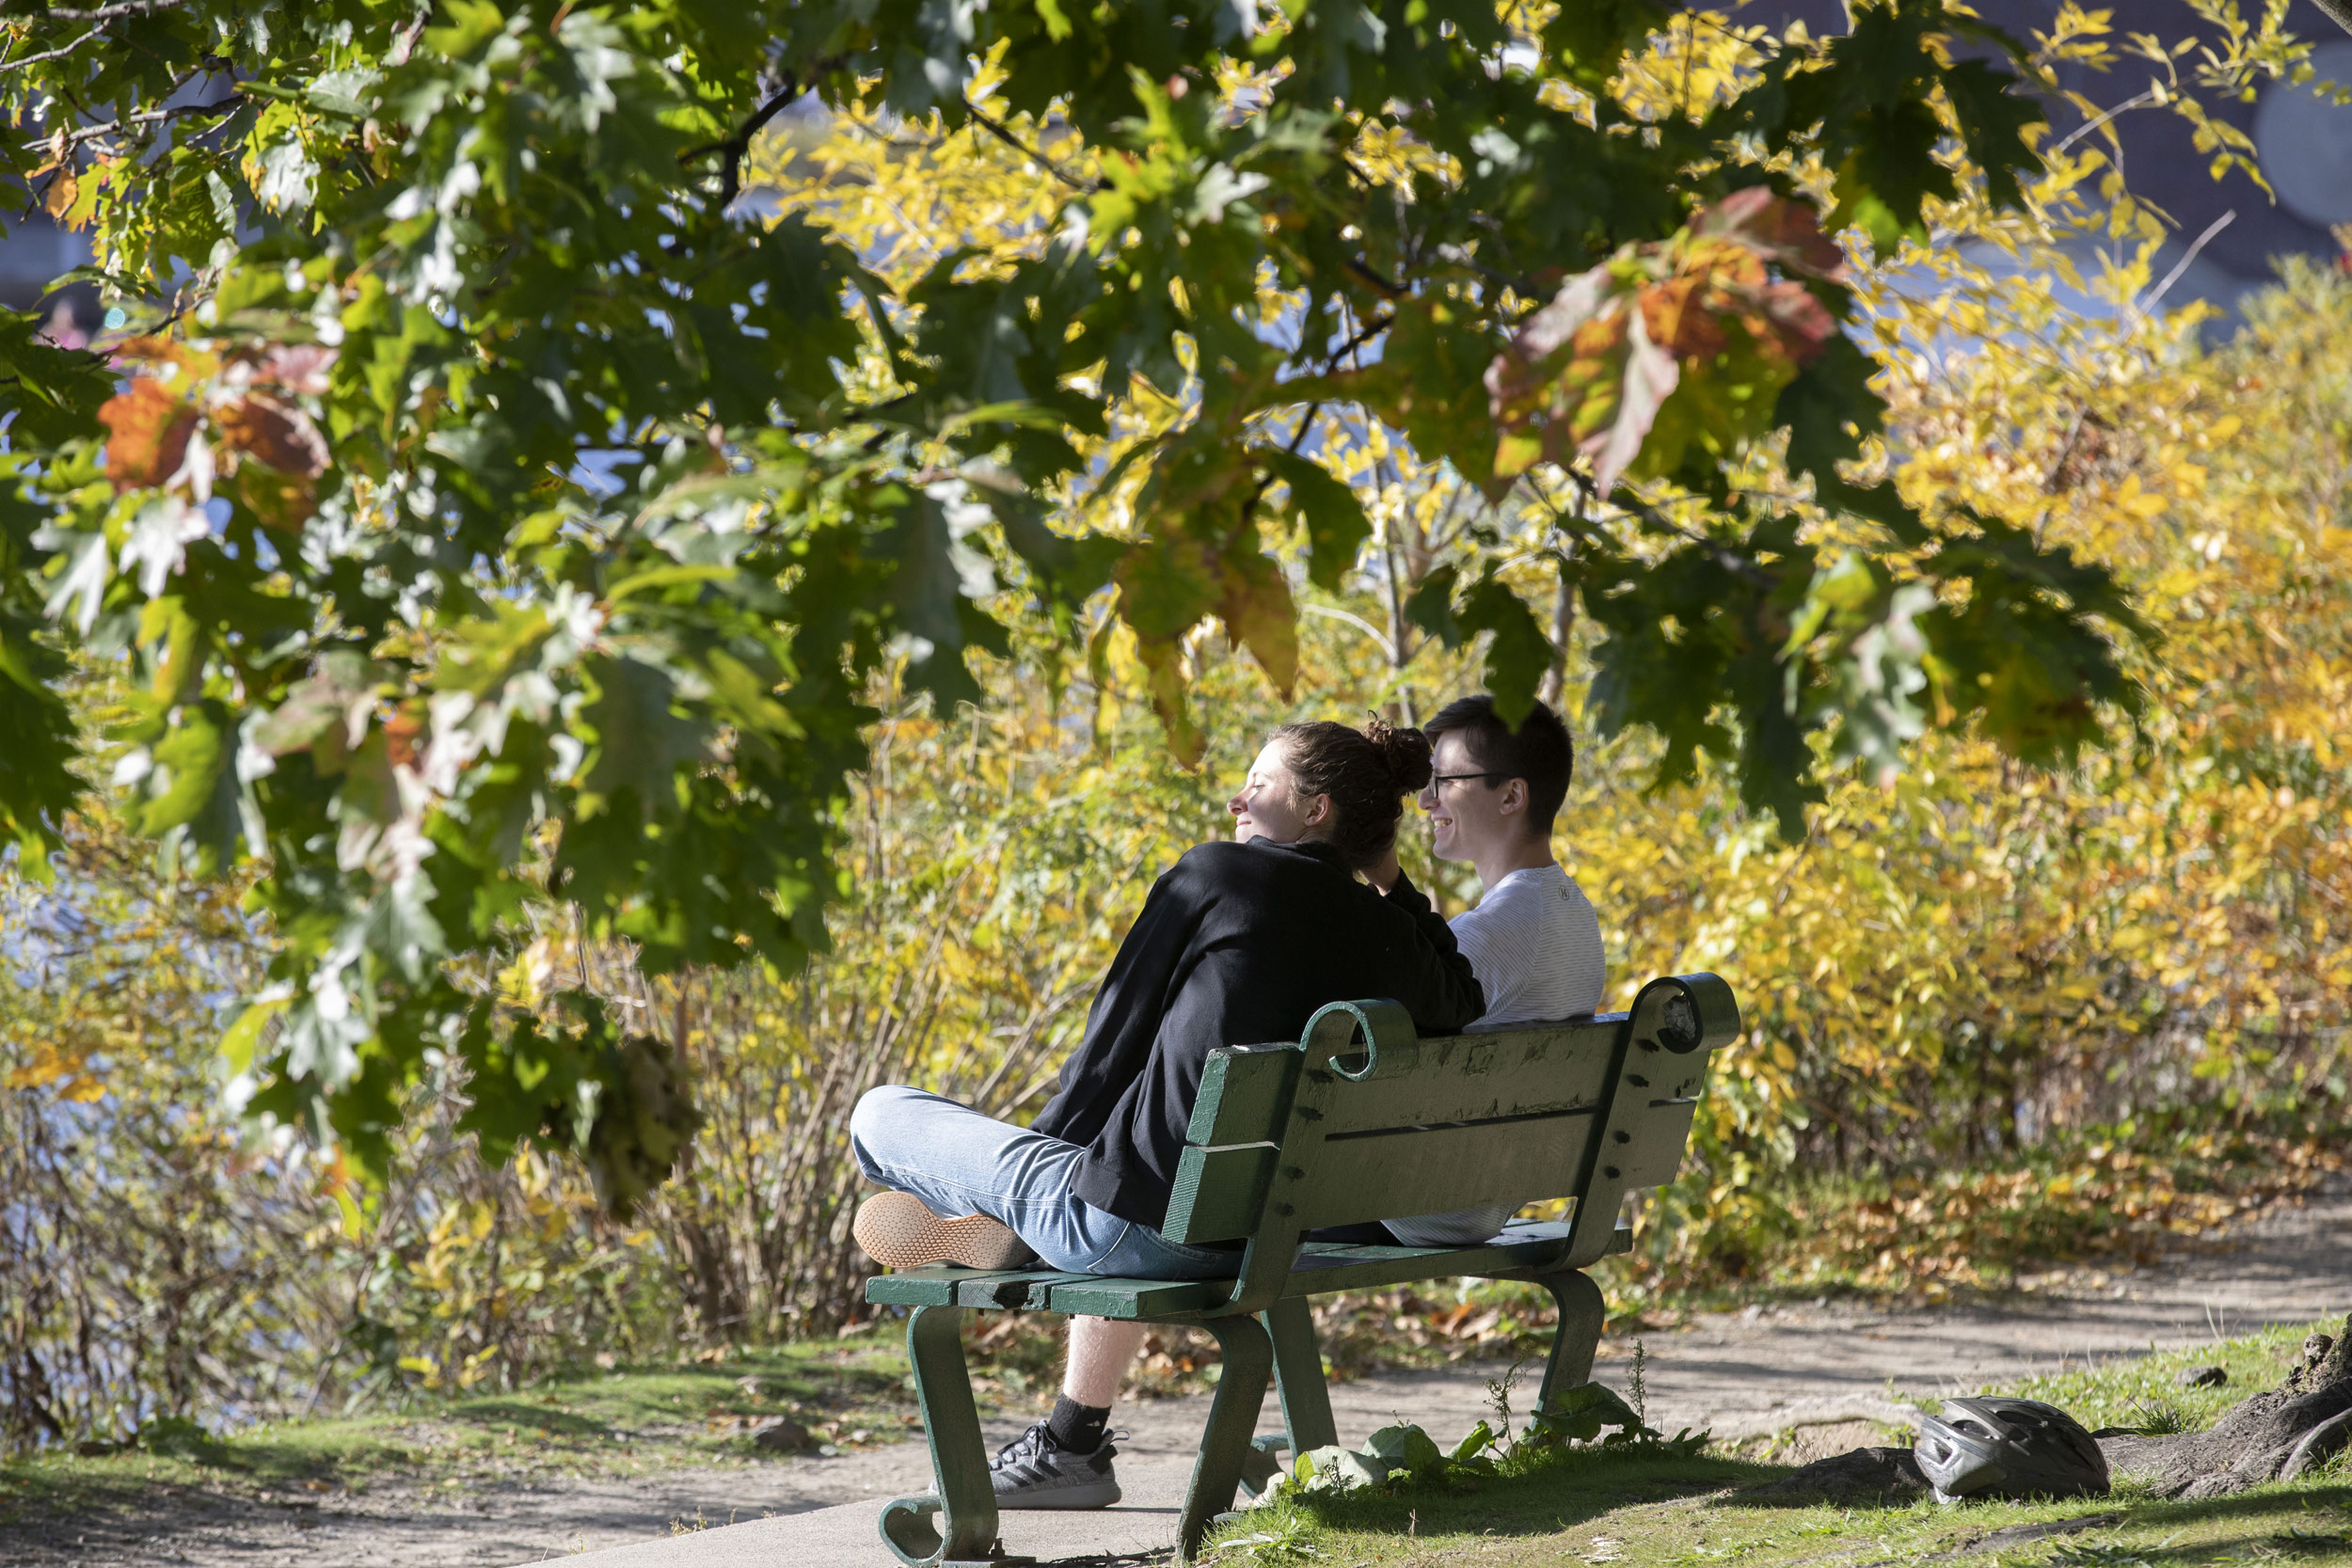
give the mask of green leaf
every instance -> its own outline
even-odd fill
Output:
[[[1454,615],[1462,631],[1489,633],[1484,664],[1486,689],[1494,697],[1497,715],[1513,729],[1534,710],[1539,687],[1554,661],[1554,650],[1542,626],[1521,599],[1490,571],[1471,591]]]
[[[1449,563],[1431,571],[1405,602],[1404,614],[1408,623],[1439,639],[1449,651],[1458,648],[1469,634],[1456,616],[1453,602],[1458,578],[1457,568]]]
[[[33,622],[0,610],[0,733],[8,738],[0,751],[0,837],[17,844],[24,865],[38,874],[45,869],[47,851],[62,843],[57,832],[84,791],[74,767],[81,754],[74,715],[57,690],[67,671],[66,660],[38,640]]]
[[[34,311],[0,308],[0,413],[10,445],[19,451],[39,451],[99,435],[98,411],[117,390],[103,356],[85,350],[61,347],[41,339],[45,322]]]
[[[1352,488],[1313,460],[1290,452],[1271,450],[1258,453],[1275,477],[1288,484],[1291,503],[1302,520],[1309,538],[1309,579],[1327,592],[1339,592],[1344,574],[1354,566],[1363,542],[1371,536],[1371,527]]]
[[[580,788],[580,816],[591,817],[632,805],[642,821],[666,820],[677,815],[682,793],[678,771],[710,759],[712,730],[707,721],[681,714],[676,684],[670,673],[637,658],[598,654],[586,658],[580,667],[589,696],[581,710],[580,730],[589,744]]]

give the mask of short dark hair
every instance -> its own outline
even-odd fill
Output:
[[[1509,778],[1523,778],[1529,787],[1529,827],[1548,835],[1569,789],[1574,768],[1574,745],[1565,725],[1552,709],[1539,700],[1515,731],[1498,715],[1492,696],[1479,693],[1451,702],[1422,727],[1433,747],[1447,732],[1459,733],[1480,770],[1501,777],[1489,788]]]

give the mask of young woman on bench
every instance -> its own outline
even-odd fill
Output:
[[[1396,1000],[1426,1035],[1455,1033],[1486,1010],[1481,988],[1446,923],[1401,872],[1383,893],[1359,879],[1359,872],[1390,872],[1403,800],[1431,779],[1429,740],[1375,720],[1362,733],[1329,721],[1286,725],[1273,733],[1230,802],[1235,838],[1194,847],[1156,882],[1096,995],[1082,1042],[1063,1069],[1058,1093],[1025,1129],[916,1089],[889,1085],[863,1096],[850,1119],[851,1143],[864,1173],[892,1190],[867,1201],[854,1220],[858,1243],[877,1261],[898,1269],[946,1261],[977,1268],[1042,1267],[1121,1277],[1211,1278],[1233,1269],[1232,1251],[1174,1243],[1160,1233],[1207,1053],[1219,1045],[1295,1039],[1319,1006],[1337,999],[1375,995]],[[1139,1325],[1073,1318],[1070,1369],[1060,1407],[1001,1454],[994,1468],[1001,1506],[1101,1508],[1119,1497],[1104,1424],[1120,1377],[1141,1341]]]

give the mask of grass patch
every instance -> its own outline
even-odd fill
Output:
[[[1249,1512],[1214,1534],[1204,1559],[1212,1564],[1479,1564],[1483,1568],[1572,1564],[1692,1565],[1738,1562],[1762,1568],[1893,1568],[1944,1558],[1970,1568],[2063,1568],[2099,1563],[2122,1568],[2257,1562],[2352,1565],[2352,1462],[2341,1459],[2304,1481],[2200,1502],[2163,1502],[2126,1480],[2107,1498],[2040,1503],[1984,1502],[1947,1507],[1927,1500],[1877,1508],[1743,1498],[1741,1489],[1789,1472],[1717,1450],[1682,1460],[1651,1446],[1613,1449],[1578,1448],[1504,1464],[1502,1475],[1481,1481],[1295,1497]],[[2160,1402],[2189,1429],[2201,1428],[2249,1393],[2276,1386],[2310,1329],[2281,1328],[2238,1338],[2217,1346],[2035,1378],[2003,1390],[2058,1402],[2091,1427],[2126,1424]],[[2213,1365],[2230,1370],[2226,1387],[2181,1387],[2181,1370]]]
[[[212,1439],[167,1442],[97,1457],[51,1450],[0,1465],[0,1520],[135,1508],[174,1488],[244,1496],[355,1494],[375,1489],[453,1496],[485,1482],[527,1478],[622,1478],[677,1466],[771,1464],[778,1457],[755,1446],[750,1435],[763,1418],[785,1417],[807,1428],[813,1443],[842,1449],[898,1440],[915,1423],[906,1364],[897,1335],[885,1332],[728,1355],[723,1361],[614,1368],[554,1379],[519,1393],[414,1397],[402,1406],[349,1417],[268,1422]]]

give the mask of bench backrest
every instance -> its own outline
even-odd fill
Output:
[[[1298,1044],[1227,1047],[1210,1053],[1164,1230],[1173,1240],[1197,1243],[1248,1240],[1242,1294],[1287,1271],[1300,1231],[1504,1202],[1576,1198],[1569,1267],[1596,1259],[1613,1233],[1623,1192],[1670,1181],[1678,1168],[1710,1053],[1736,1037],[1741,1025],[1730,987],[1711,974],[1657,979],[1642,990],[1630,1012],[1489,1033],[1418,1040],[1404,1009],[1390,1002],[1339,1003],[1319,1012]]]

